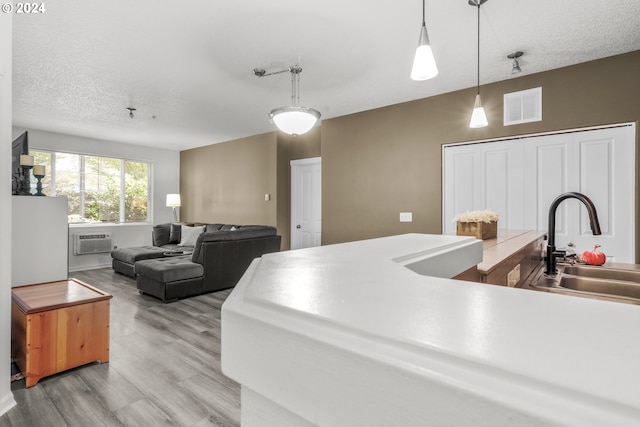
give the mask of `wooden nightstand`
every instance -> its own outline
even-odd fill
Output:
[[[110,295],[94,287],[75,279],[60,281],[22,286],[12,288],[12,355],[25,377],[27,388],[35,385],[41,378],[95,361],[109,362],[109,342]]]

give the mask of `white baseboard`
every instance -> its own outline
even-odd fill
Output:
[[[90,265],[79,266],[72,268],[69,269],[70,274],[72,272],[90,270],[105,268],[113,266],[112,265],[109,261],[109,263],[98,264]]]
[[[7,412],[16,405],[16,401],[14,399],[12,392],[9,391],[5,396],[0,399],[0,416],[4,415]]]

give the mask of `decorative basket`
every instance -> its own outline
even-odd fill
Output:
[[[456,234],[462,236],[473,236],[477,238],[483,240],[489,239],[497,236],[497,221],[485,222],[465,222],[457,221],[457,225]]]

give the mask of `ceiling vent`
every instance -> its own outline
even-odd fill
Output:
[[[542,120],[542,88],[538,87],[532,89],[504,94],[504,126],[533,122]]]

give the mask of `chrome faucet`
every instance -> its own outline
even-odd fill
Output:
[[[557,273],[556,266],[556,257],[563,255],[555,250],[555,220],[557,208],[562,201],[569,198],[574,198],[579,200],[586,206],[590,221],[590,226],[594,235],[602,235],[597,215],[596,209],[592,201],[588,197],[583,194],[575,192],[567,192],[557,197],[552,203],[549,210],[549,219],[548,240],[546,260],[546,267],[545,274],[550,275],[554,275]]]

